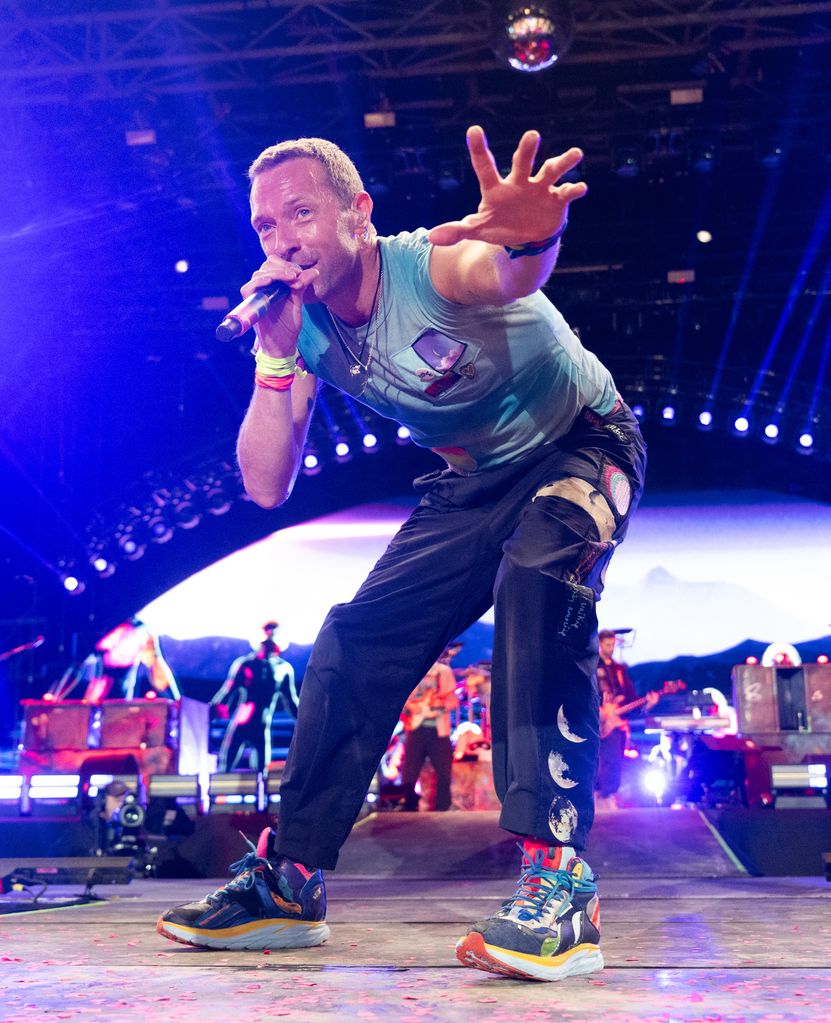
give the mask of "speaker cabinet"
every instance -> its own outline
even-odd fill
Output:
[[[130,748],[144,748],[164,746],[176,747],[174,737],[179,708],[175,702],[164,700],[114,700],[104,702],[100,707],[100,738],[99,747],[103,749]]]
[[[831,665],[808,664],[797,667],[746,665],[734,666],[732,674],[734,700],[740,733],[762,745],[779,745],[788,752],[792,762],[799,762],[807,755],[821,755],[831,753]]]
[[[25,749],[38,753],[46,753],[59,750],[76,750],[88,748],[91,736],[92,720],[92,706],[80,701],[65,701],[58,703],[26,700],[22,702],[24,709],[24,721],[23,744]]]

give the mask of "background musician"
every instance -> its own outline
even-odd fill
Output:
[[[435,662],[407,700],[401,716],[405,731],[405,748],[402,772],[403,810],[414,811],[418,810],[419,796],[414,789],[425,761],[428,757],[436,773],[435,811],[447,811],[451,804],[452,746],[451,741],[451,713],[460,704],[455,692],[455,674],[446,662],[449,658],[446,651],[441,660]]]
[[[617,637],[613,630],[603,629],[598,633],[600,658],[597,669],[597,678],[601,696],[600,719],[600,747],[595,802],[596,810],[618,809],[616,794],[620,786],[624,754],[630,730],[626,719],[618,713],[620,707],[638,699],[626,664],[613,658]],[[648,710],[659,700],[658,693],[648,693],[643,706]]]

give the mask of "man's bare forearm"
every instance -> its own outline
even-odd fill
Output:
[[[295,382],[298,393],[277,391],[256,387],[248,410],[240,430],[237,447],[237,455],[246,491],[255,502],[265,508],[273,508],[285,502],[290,494],[298,473],[314,398],[314,384],[307,380]]]

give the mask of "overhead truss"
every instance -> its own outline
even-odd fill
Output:
[[[56,4],[53,0],[8,0],[0,3],[0,105],[12,106],[104,100],[147,93],[227,92],[360,79],[380,85],[402,79],[460,76],[502,69],[493,49],[497,4],[489,0],[426,0],[420,3],[383,0],[205,0],[201,2],[84,0]],[[568,67],[654,62],[685,55],[743,53],[831,44],[831,1],[745,0],[574,0],[575,39],[566,60]]]

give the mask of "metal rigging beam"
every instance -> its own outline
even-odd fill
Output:
[[[504,69],[492,51],[493,5],[489,0],[438,0],[434,3],[395,5],[391,16],[389,0],[220,0],[198,3],[159,2],[103,11],[93,0],[81,0],[73,14],[51,15],[42,0],[0,5],[0,104],[13,106],[109,99],[143,93],[218,92],[315,83],[336,84],[349,77],[379,82],[431,76],[449,77]],[[562,70],[593,65],[657,62],[718,48],[721,52],[750,53],[831,43],[831,0],[788,2],[781,0],[622,0],[606,4],[577,0],[573,5],[577,33]]]

